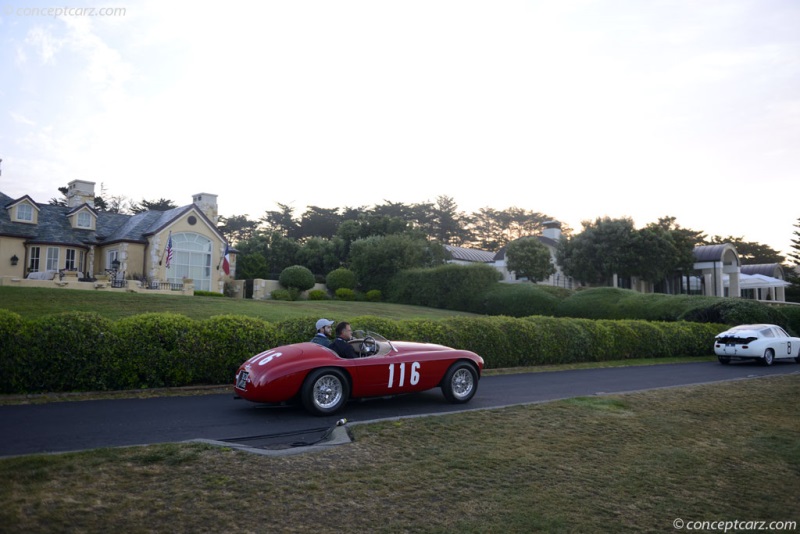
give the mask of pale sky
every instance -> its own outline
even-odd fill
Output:
[[[414,204],[449,195],[463,212],[514,207],[545,213],[580,231],[582,219],[631,216],[638,228],[669,214],[682,226],[714,235],[734,235],[787,253],[800,211],[800,8],[798,0],[550,0],[254,1],[202,2],[126,1],[58,3],[0,0],[0,127],[0,192],[45,203],[72,179],[90,180],[105,187],[107,196],[121,195],[136,201],[165,198],[186,206],[196,192],[217,193],[220,215],[259,218],[280,203],[292,205],[298,218],[309,204],[325,208],[371,206],[388,201]]]

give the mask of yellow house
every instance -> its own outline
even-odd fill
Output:
[[[66,275],[83,280],[107,277],[123,285],[126,280],[140,280],[143,288],[158,288],[167,284],[176,286],[192,279],[195,290],[222,292],[225,282],[233,280],[235,272],[235,255],[231,250],[224,262],[227,245],[224,237],[217,229],[217,195],[205,193],[194,194],[192,204],[161,212],[153,210],[133,215],[100,211],[94,208],[94,182],[75,180],[68,184],[66,207],[37,203],[27,195],[15,200],[0,192],[0,276],[33,279],[57,279]]]

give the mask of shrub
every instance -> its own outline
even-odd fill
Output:
[[[5,309],[0,309],[0,393],[17,393],[25,391],[26,386],[25,378],[22,374],[25,368],[24,350],[26,345],[23,335],[23,321],[20,315]]]
[[[302,317],[271,324],[255,318],[225,315],[197,322],[178,314],[155,313],[132,316],[114,324],[92,313],[75,312],[26,321],[12,312],[0,310],[1,387],[4,393],[117,389],[205,384],[230,384],[239,365],[252,356],[272,347],[311,340],[318,317]],[[532,316],[520,319],[503,316],[491,317],[456,317],[440,320],[393,320],[372,316],[348,318],[354,329],[373,330],[391,339],[433,343],[476,352],[484,358],[487,369],[495,368],[646,357],[701,356],[713,354],[713,338],[726,326],[712,323],[660,322],[628,320],[596,320]]]
[[[680,320],[695,322],[719,323],[730,325],[753,323],[764,323],[775,324],[787,327],[789,322],[787,316],[777,308],[751,300],[736,298],[716,299],[708,301],[702,301],[699,305],[687,310],[679,316]]]
[[[315,279],[313,273],[306,267],[299,265],[296,265],[285,268],[280,274],[279,281],[282,286],[288,289],[296,289],[300,291],[305,291],[314,287],[315,283]]]
[[[476,297],[495,287],[501,275],[497,270],[487,265],[480,264],[467,266],[455,264],[449,264],[431,268],[418,268],[401,271],[391,281],[389,295],[390,301],[409,304],[456,310],[471,311],[475,306]]]
[[[784,305],[777,308],[787,319],[788,332],[793,336],[800,336],[800,306]]]
[[[195,330],[198,323],[182,315],[170,313],[148,313],[122,319],[115,324],[114,330],[119,339],[119,350],[116,361],[119,367],[118,374],[121,388],[144,388],[182,386],[191,384],[198,354],[193,348],[198,334]]]
[[[346,301],[353,301],[356,297],[356,293],[351,289],[345,288],[341,288],[335,291],[336,299]]]
[[[224,297],[225,295],[221,293],[218,293],[209,291],[199,290],[195,290],[193,294],[195,296],[219,297]]]
[[[23,334],[25,339],[24,366],[21,372],[22,386],[26,391],[49,392],[118,389],[120,385],[117,381],[117,364],[124,357],[116,352],[121,347],[114,332],[113,323],[97,314],[82,312],[68,312],[32,320],[24,325]]]
[[[284,301],[288,301],[297,300],[292,298],[292,295],[288,289],[278,289],[271,291],[270,295],[273,300]]]
[[[371,290],[366,293],[366,300],[369,302],[380,302],[382,299],[382,292],[379,290]]]
[[[319,317],[305,316],[281,321],[274,323],[275,341],[275,346],[309,341],[315,334],[315,324]]]
[[[509,284],[499,283],[481,295],[482,302],[476,303],[470,311],[492,315],[505,315],[513,317],[524,317],[534,315],[554,315],[560,301],[554,294],[535,284],[525,283]]]
[[[308,300],[318,301],[321,300],[327,300],[330,298],[325,290],[315,289],[308,292]]]
[[[357,283],[356,274],[352,271],[345,268],[339,268],[328,273],[325,283],[328,290],[335,293],[339,289],[343,288],[348,289],[355,290]]]
[[[606,287],[588,289],[576,292],[571,296],[559,303],[556,309],[556,315],[563,317],[568,317],[594,319],[604,319],[617,318],[616,305],[625,297],[636,292],[623,289]]]
[[[188,345],[187,350],[194,355],[194,366],[192,377],[192,384],[217,384],[232,383],[237,369],[247,359],[276,345],[277,335],[275,326],[263,320],[244,316],[220,315],[198,322],[197,327],[191,330],[185,341]]]

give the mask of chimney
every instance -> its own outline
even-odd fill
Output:
[[[194,195],[193,196],[193,202],[215,225],[218,221],[217,194],[199,193]]]
[[[93,208],[95,196],[94,190],[95,182],[92,182],[80,180],[74,180],[68,183],[67,200],[67,206],[71,208],[87,204]]]
[[[542,236],[548,238],[558,241],[561,236],[561,223],[557,221],[545,221],[543,224],[544,228],[542,232]]]

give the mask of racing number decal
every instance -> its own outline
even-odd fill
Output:
[[[259,366],[263,366],[271,361],[275,358],[280,357],[283,353],[273,351],[275,350],[273,349],[262,354],[255,356],[248,362],[254,365],[257,361]]]
[[[786,352],[790,355],[792,354],[791,343],[791,341],[788,341],[787,344],[788,352]]]
[[[420,362],[413,362],[410,367],[409,385],[414,385],[418,384],[420,377],[419,370],[420,366]],[[403,387],[405,383],[405,378],[406,364],[401,362],[398,366],[399,370],[399,378],[397,387]],[[395,364],[389,364],[389,371],[388,388],[392,388],[394,386]]]

